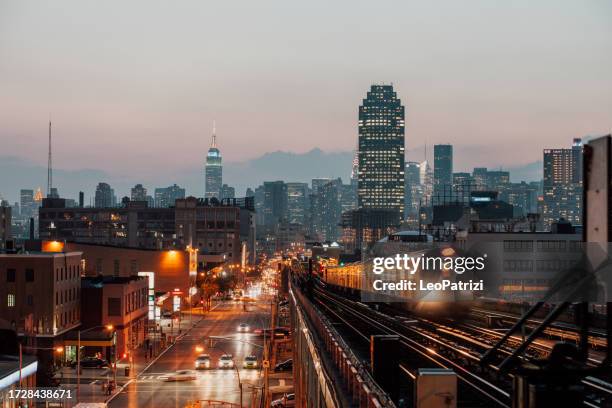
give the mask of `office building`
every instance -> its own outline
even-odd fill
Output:
[[[341,212],[349,211],[357,208],[357,190],[354,184],[341,184],[338,186],[339,190],[339,197],[341,209]]]
[[[110,245],[128,247],[157,249],[174,247],[175,241],[175,211],[170,208],[149,208],[145,202],[126,199],[121,207],[104,207],[66,208],[65,199],[43,199],[43,205],[40,209],[39,228],[39,235],[41,239],[59,240],[105,245]]]
[[[147,189],[141,184],[136,184],[131,190],[130,200],[133,201],[147,201]]]
[[[562,218],[575,225],[581,225],[582,221],[582,143],[581,139],[574,139],[572,148],[558,149],[545,149],[543,153],[543,221],[544,227],[547,231],[553,222]]]
[[[307,183],[292,182],[286,183],[287,187],[287,219],[289,223],[295,223],[305,225],[306,221],[307,206],[309,190]]]
[[[342,180],[339,178],[330,181],[318,187],[315,193],[312,194],[310,199],[311,211],[311,222],[310,231],[313,236],[321,241],[334,241],[338,240],[340,233],[339,223],[342,212],[340,197],[342,186]]]
[[[0,205],[0,249],[5,248],[6,243],[12,236],[11,232],[12,222],[12,211],[11,206],[5,205],[3,201]]]
[[[39,386],[48,386],[51,381],[50,375],[55,359],[53,348],[61,344],[62,337],[69,331],[79,326],[81,317],[80,306],[81,266],[82,252],[52,252],[30,251],[26,253],[4,254],[0,252],[0,316],[14,327],[18,335],[23,336],[26,346],[40,349],[37,354],[39,365],[37,382]]]
[[[21,213],[24,218],[33,216],[37,207],[34,200],[34,190],[30,189],[20,189],[20,199]]]
[[[231,199],[235,198],[235,188],[230,186],[226,184],[223,184],[220,190],[219,200],[220,199],[221,200],[231,198]]]
[[[404,217],[406,220],[409,216],[417,214],[420,206],[423,192],[423,188],[421,182],[421,164],[417,162],[407,162],[405,166],[405,189],[404,212]]]
[[[175,201],[178,199],[185,199],[185,189],[175,184],[164,188],[156,188],[154,202],[155,200],[155,207],[162,208],[167,208],[175,205]]]
[[[453,175],[453,146],[448,144],[441,144],[439,145],[434,145],[433,194],[434,204],[440,204],[452,201],[453,197],[452,193]]]
[[[392,85],[372,85],[370,90],[359,109],[359,117],[358,128],[359,132],[358,187],[358,209],[387,209],[396,212],[398,221],[403,214],[404,196],[404,107],[394,91]]]
[[[206,159],[205,170],[205,198],[215,198],[219,199],[222,185],[222,157],[220,151],[217,146],[216,137],[216,129],[213,127],[211,146],[208,151]]]
[[[110,208],[115,206],[115,198],[114,191],[108,183],[100,182],[96,188],[94,202],[94,206],[97,208]]]
[[[129,353],[143,344],[147,334],[148,296],[148,280],[144,277],[135,275],[123,277],[102,274],[97,276],[83,277],[81,284],[81,299],[82,321],[81,330],[112,324],[116,339],[116,350],[108,348],[102,352],[103,356],[111,362],[111,352],[116,352],[118,356]]]
[[[287,184],[282,181],[275,181],[273,182],[264,182],[263,187],[264,191],[263,216],[263,224],[267,226],[274,226],[279,223],[279,221],[287,219],[288,201],[288,195]]]
[[[249,198],[239,199],[228,199],[221,202],[205,199],[197,199],[193,197],[176,201],[175,211],[176,215],[176,235],[177,245],[182,248],[190,246],[198,249],[198,262],[202,262],[202,268],[207,263],[222,263],[226,261],[233,263],[240,263],[243,255],[241,236],[246,237],[254,234],[254,230],[250,235],[248,231],[241,231],[241,210],[254,211],[253,200]],[[254,248],[250,247],[244,249],[254,252]],[[248,240],[245,244],[252,245]]]
[[[342,231],[341,242],[346,250],[350,252],[360,251],[364,248],[376,242],[385,236],[396,231],[399,226],[399,220],[395,210],[359,209],[355,209],[342,214],[340,224]]]

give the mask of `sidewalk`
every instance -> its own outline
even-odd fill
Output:
[[[125,369],[130,365],[128,358],[117,360],[116,377],[116,387],[112,394],[105,394],[103,386],[113,379],[115,374],[112,366],[104,369],[82,369],[80,379],[79,402],[106,402],[110,400],[151,365],[177,340],[183,337],[191,328],[204,319],[206,314],[200,310],[195,309],[190,317],[189,311],[181,313],[180,325],[174,323],[173,332],[163,323],[163,331],[166,335],[166,339],[172,338],[173,343],[167,342],[162,349],[161,335],[153,340],[153,348],[156,352],[152,358],[148,357],[146,348],[142,346],[132,351],[132,369],[127,377]],[[73,390],[76,397],[78,375],[75,368],[63,367],[55,374],[60,380],[62,388]],[[75,397],[74,404],[77,402]]]

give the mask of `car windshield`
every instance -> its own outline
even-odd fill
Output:
[[[221,358],[221,360],[231,360],[232,357],[229,355],[223,355]]]
[[[257,359],[257,357],[255,356],[247,356],[246,359],[248,361],[256,361]]]
[[[198,360],[208,360],[211,358],[207,355],[200,355],[202,356],[198,356],[197,359]]]

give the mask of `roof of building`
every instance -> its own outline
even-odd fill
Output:
[[[119,276],[97,275],[99,276],[87,277],[81,277],[81,286],[84,288],[101,288],[105,285],[110,285],[117,284],[121,285],[129,283],[136,281],[145,280],[146,278],[142,276],[133,275],[131,276]]]

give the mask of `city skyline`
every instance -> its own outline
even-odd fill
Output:
[[[113,36],[101,36],[94,28],[103,26],[106,16],[114,20],[113,7],[88,7],[77,2],[71,7],[81,20],[77,24],[58,9],[19,3],[3,5],[0,80],[4,92],[0,99],[0,139],[12,141],[1,153],[43,164],[46,160],[46,120],[50,114],[54,125],[54,166],[76,171],[109,161],[106,147],[119,144],[124,148],[114,151],[113,176],[129,173],[139,177],[172,169],[178,174],[199,166],[208,146],[210,125],[216,117],[227,164],[244,162],[279,149],[302,154],[316,147],[332,152],[353,150],[357,135],[357,109],[363,90],[373,83],[392,83],[406,105],[406,150],[441,143],[480,147],[483,166],[525,164],[541,159],[539,149],[559,147],[572,138],[610,133],[612,81],[609,77],[611,34],[604,18],[609,4],[560,5],[556,3],[493,8],[477,2],[461,9],[451,6],[439,8],[427,5],[402,4],[384,25],[372,24],[365,27],[357,23],[372,13],[372,6],[354,5],[354,20],[347,20],[338,6],[323,10],[318,4],[308,5],[299,14],[273,3],[269,9],[194,3],[168,10],[155,6],[147,7],[151,20],[143,21],[137,34],[127,22],[139,15],[137,3],[125,5]],[[363,61],[358,51],[382,36],[389,41],[377,44],[377,57]],[[168,140],[180,140],[186,147],[184,157],[166,152]],[[210,14],[219,17],[207,25],[195,25]],[[421,22],[434,17],[445,24],[428,25]],[[36,55],[36,76],[32,70],[30,55]],[[287,36],[283,41],[273,35],[281,29]],[[315,35],[308,35],[315,20],[319,29]],[[360,59],[359,69],[345,62]],[[521,21],[521,34],[515,31],[517,20]],[[260,24],[253,26],[252,16],[260,18]],[[532,149],[535,137],[542,146]],[[428,38],[426,42],[410,41],[414,38]],[[242,143],[247,138],[257,143]]]

